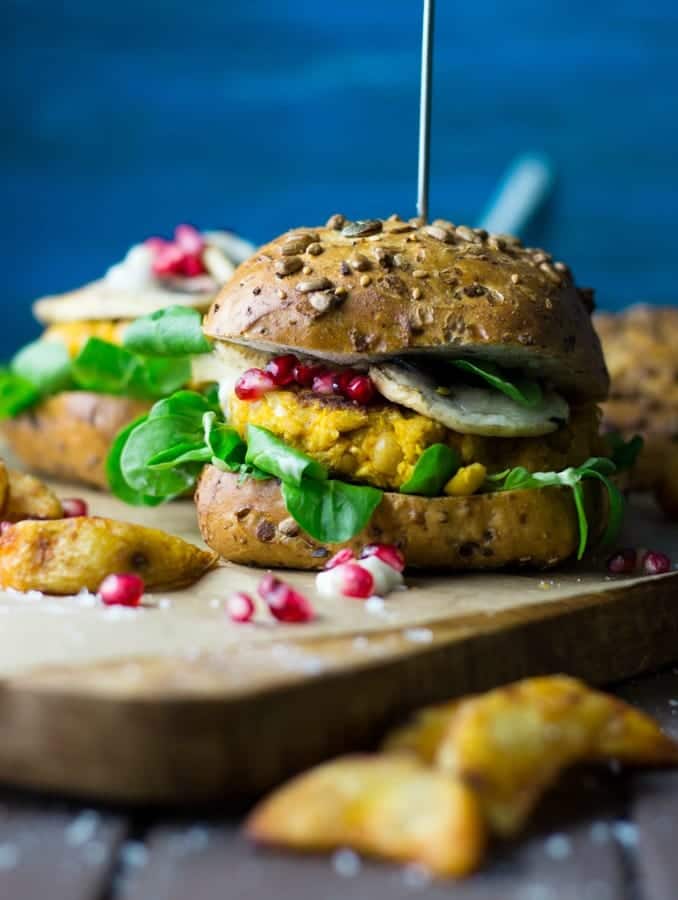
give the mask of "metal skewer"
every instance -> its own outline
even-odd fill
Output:
[[[429,172],[430,141],[431,97],[432,75],[432,53],[435,0],[423,0],[422,48],[421,69],[419,136],[417,214],[425,223],[428,218]]]

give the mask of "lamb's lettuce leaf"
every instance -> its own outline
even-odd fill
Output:
[[[582,558],[588,544],[589,526],[585,508],[583,487],[582,482],[587,479],[594,479],[602,482],[608,493],[608,522],[602,540],[603,544],[610,544],[615,538],[621,526],[624,510],[624,501],[623,496],[610,477],[617,469],[612,459],[601,457],[592,457],[578,467],[570,467],[558,472],[539,472],[531,473],[523,467],[517,467],[488,477],[487,481],[492,491],[522,490],[555,486],[571,488],[577,514],[579,532],[578,559]]]
[[[541,386],[536,380],[510,373],[489,362],[472,361],[464,359],[449,360],[452,365],[461,370],[478,377],[495,389],[503,393],[522,406],[533,408],[541,404],[543,397]]]
[[[46,396],[67,389],[72,383],[70,356],[66,347],[61,341],[53,340],[37,340],[22,348],[13,358],[10,364],[10,372],[33,385],[40,397]]]
[[[202,315],[197,310],[183,306],[175,305],[138,318],[125,329],[123,340],[124,347],[134,353],[149,357],[178,357],[202,354],[211,351],[212,345],[202,332]]]
[[[13,417],[32,406],[40,400],[40,393],[33,383],[22,376],[3,368],[0,372],[0,420]]]
[[[460,458],[456,450],[446,445],[438,443],[430,446],[421,454],[408,481],[403,484],[400,489],[401,493],[429,496],[438,496],[447,482],[459,468]]]
[[[142,399],[155,399],[176,391],[190,379],[191,370],[189,357],[164,358],[143,358],[126,349],[91,336],[71,364],[72,377],[77,387],[101,393],[132,396]]]
[[[349,540],[365,528],[384,493],[376,488],[351,484],[336,480],[317,480],[305,478],[298,484],[282,481],[281,490],[286,509],[303,530],[319,541],[329,543],[337,543]]]
[[[188,391],[181,391],[156,403],[148,414],[118,436],[108,460],[109,483],[113,492],[126,502],[141,505],[153,505],[185,493],[194,486],[204,464],[208,463],[246,478],[276,478],[280,480],[282,494],[287,510],[305,531],[318,540],[329,543],[348,540],[364,528],[382,497],[382,492],[374,487],[354,485],[330,479],[324,466],[285,443],[266,429],[253,426],[248,427],[247,444],[225,420],[222,413],[210,408],[211,399]]]

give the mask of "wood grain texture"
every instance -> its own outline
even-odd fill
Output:
[[[0,830],[0,887],[12,886],[11,900],[45,896],[75,900],[99,896],[121,900],[221,900],[225,897],[254,900],[267,896],[291,900],[403,900],[415,896],[433,900],[673,900],[675,881],[666,881],[675,855],[673,842],[654,842],[652,855],[643,850],[656,825],[654,813],[647,816],[648,822],[630,818],[630,811],[661,792],[673,831],[673,810],[678,801],[678,784],[654,784],[664,774],[632,774],[601,769],[572,770],[543,800],[527,833],[512,842],[494,845],[482,870],[464,883],[428,883],[419,871],[361,861],[344,876],[329,856],[305,857],[255,849],[241,838],[237,818],[196,818],[195,812],[171,820],[148,812],[125,823],[124,830],[132,839],[119,844],[112,858],[105,852],[106,868],[92,880],[91,868],[80,865],[82,859],[102,860],[102,837],[110,815],[92,820],[92,810],[68,808],[41,800],[38,796],[5,791],[0,793],[0,820],[10,826]],[[675,698],[678,666],[622,684],[614,693],[660,719],[675,734],[675,718],[669,701]],[[52,879],[47,892],[44,887],[46,872],[35,844],[47,835],[46,850],[53,844],[61,849],[61,858],[47,871]],[[27,835],[32,837],[14,863],[8,866],[7,846]],[[101,891],[92,893],[94,882]],[[63,814],[55,820],[55,809]],[[71,872],[64,882],[64,870]]]
[[[531,674],[563,671],[597,683],[623,678],[674,658],[678,644],[678,573],[656,578],[609,581],[597,564],[544,579],[543,575],[413,576],[408,592],[391,595],[379,616],[354,601],[325,602],[314,596],[320,616],[312,625],[282,627],[260,613],[256,625],[245,628],[228,622],[222,601],[236,588],[255,592],[260,573],[235,565],[213,572],[191,590],[148,598],[146,607],[136,610],[103,609],[93,597],[51,598],[1,594],[0,665],[0,777],[6,782],[140,804],[214,803],[262,792],[296,771],[342,751],[371,745],[393,721],[425,703],[488,687]],[[197,541],[194,512],[187,502],[163,509],[163,525]],[[123,509],[112,498],[87,494],[93,512],[145,521],[157,518],[157,511]],[[649,508],[638,507],[635,520],[645,539],[658,527],[657,541],[678,545]],[[291,581],[313,597],[313,577],[296,572]]]

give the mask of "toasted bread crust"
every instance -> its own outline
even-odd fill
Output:
[[[322,544],[301,531],[284,507],[278,482],[245,480],[211,466],[204,468],[195,497],[200,528],[205,542],[227,560],[261,566],[321,570],[328,557],[343,546],[359,550],[366,544],[377,542],[394,543],[401,547],[410,566],[450,570],[494,569],[511,565],[548,568],[575,554],[578,542],[577,518],[569,489],[553,488],[476,495],[460,498],[445,497],[429,498],[386,492],[366,529],[346,544]],[[597,533],[604,516],[602,495],[598,483],[587,484],[587,502],[590,506],[592,533]]]
[[[284,347],[340,363],[355,364],[401,354],[433,351],[453,355],[478,356],[547,377],[568,397],[599,399],[607,395],[608,379],[600,345],[591,323],[589,297],[577,289],[567,269],[544,252],[522,247],[520,242],[440,222],[417,228],[399,220],[373,221],[371,233],[351,237],[351,229],[337,230],[331,227],[296,229],[274,240],[241,265],[216,298],[205,320],[205,333],[216,339],[246,342],[268,350]]]
[[[124,397],[84,392],[63,392],[49,398],[30,410],[2,423],[2,432],[13,453],[27,467],[42,474],[103,489],[108,487],[105,472],[105,459],[111,444],[120,429],[146,411],[150,404]]]

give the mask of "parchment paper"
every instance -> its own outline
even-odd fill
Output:
[[[262,571],[228,564],[221,566],[188,590],[146,596],[144,605],[137,609],[103,606],[90,594],[61,598],[7,591],[0,592],[0,676],[14,676],[47,666],[77,666],[162,657],[191,661],[209,654],[212,665],[250,657],[252,662],[264,652],[280,664],[314,671],[320,664],[312,652],[305,654],[299,648],[320,638],[328,640],[343,635],[353,635],[353,646],[369,652],[371,634],[396,631],[408,641],[424,644],[434,639],[429,626],[442,620],[457,620],[460,630],[470,626],[470,617],[489,616],[535,604],[551,603],[638,580],[609,577],[601,558],[555,573],[470,575],[408,576],[408,590],[391,594],[383,603],[348,600],[329,601],[315,594],[313,575],[287,572],[284,576],[311,598],[319,615],[314,623],[285,627],[271,620],[262,602],[254,624],[240,625],[230,622],[223,605],[232,590],[246,590],[254,595]],[[88,501],[91,513],[160,527],[194,542],[201,543],[192,502],[182,501],[158,509],[130,508],[108,496],[68,485],[54,484],[60,496],[82,496]],[[649,498],[640,498],[631,505],[620,544],[661,549],[678,559],[678,526],[668,526]]]

